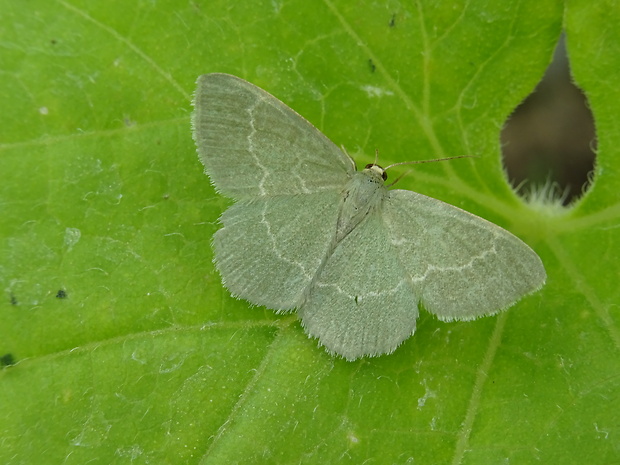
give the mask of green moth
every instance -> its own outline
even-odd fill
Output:
[[[296,309],[307,334],[318,339],[327,350],[351,360],[390,353],[415,331],[419,303],[443,321],[466,320],[497,313],[542,287],[547,276],[539,256],[519,239],[500,227],[453,206],[412,191],[385,188],[386,171],[374,163],[357,172],[354,161],[301,116],[268,93],[242,79],[226,74],[207,74],[198,78],[192,123],[200,160],[217,191],[236,202],[221,215],[222,228],[213,235],[214,260],[224,285],[232,295],[283,313]]]

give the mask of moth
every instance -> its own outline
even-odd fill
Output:
[[[213,235],[214,261],[224,284],[233,296],[285,313],[296,310],[306,332],[331,352],[350,360],[390,353],[415,331],[419,304],[443,321],[469,320],[506,309],[524,296],[541,289],[547,276],[539,256],[520,239],[494,224],[451,205],[411,191],[386,188],[386,170],[374,163],[358,172],[352,159],[306,120],[270,94],[240,78],[225,74],[206,74],[198,79],[192,119],[193,135],[205,171],[217,191],[235,202],[220,217],[222,227]]]

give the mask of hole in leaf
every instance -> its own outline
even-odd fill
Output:
[[[533,93],[528,96],[509,118],[501,134],[503,158],[510,182],[526,196],[531,198],[538,192],[553,192],[556,199],[560,198],[565,206],[579,198],[589,185],[595,157],[596,137],[594,123],[585,95],[572,83],[563,35],[555,51],[553,61]]]

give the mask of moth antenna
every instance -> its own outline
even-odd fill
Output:
[[[388,170],[388,169],[396,166],[405,165],[425,163],[439,161],[445,161],[462,158],[479,158],[478,156],[468,155],[463,155],[459,156],[449,157],[437,159],[414,161],[402,162],[396,163],[388,166],[383,170]],[[410,170],[403,173],[399,176],[391,183],[385,187],[391,187],[397,183],[401,179],[412,171]]]
[[[466,158],[479,158],[478,156],[470,155],[460,155],[462,156],[457,156],[435,159],[425,160],[413,161],[401,162],[390,165],[384,168],[386,170],[396,166],[415,164],[428,163],[433,162],[446,161],[455,159]]]

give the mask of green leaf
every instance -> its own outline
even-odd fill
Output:
[[[0,185],[0,313],[0,463],[309,463],[611,463],[620,455],[619,262],[619,131],[616,117],[620,95],[620,13],[612,1],[432,2],[346,2],[342,0],[271,2],[118,2],[0,0],[0,152],[3,181]],[[230,298],[213,267],[210,239],[228,202],[214,192],[197,158],[189,127],[190,100],[198,74],[228,71],[259,85],[296,109],[362,164],[372,160],[378,148],[381,164],[472,153],[480,158],[417,166],[399,185],[455,204],[512,230],[537,250],[547,267],[547,287],[498,316],[465,323],[443,323],[423,313],[416,333],[392,355],[350,363],[330,356],[305,335],[294,315],[281,316]],[[540,80],[564,27],[573,76],[586,94],[597,125],[598,158],[591,188],[572,209],[524,203],[510,190],[500,162],[499,130],[508,116]]]

